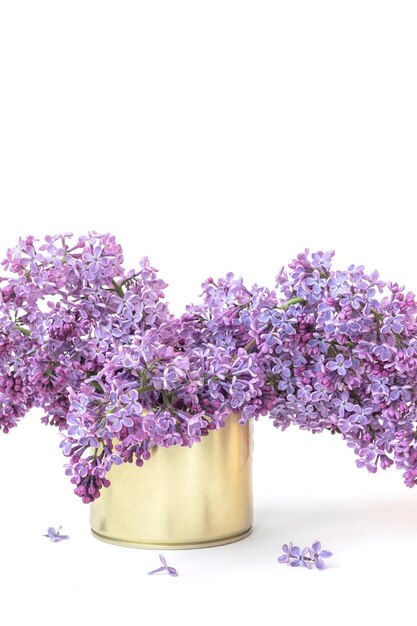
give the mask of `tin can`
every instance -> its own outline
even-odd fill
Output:
[[[132,462],[113,467],[108,474],[111,486],[102,490],[101,497],[91,504],[90,514],[91,528],[94,536],[106,542],[124,546],[155,549],[188,549],[221,545],[240,540],[250,534],[253,518],[252,472],[253,432],[252,419],[243,425],[238,422],[239,414],[230,414],[224,427],[211,432],[190,448],[176,445],[170,448],[154,447],[151,458],[139,468]]]

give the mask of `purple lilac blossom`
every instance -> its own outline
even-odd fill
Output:
[[[325,563],[323,559],[331,558],[332,554],[330,551],[321,549],[321,544],[319,541],[315,541],[311,547],[306,547],[302,549],[298,546],[292,544],[291,542],[282,546],[283,554],[278,557],[277,561],[283,564],[287,564],[293,567],[303,567],[311,569],[314,564],[317,569],[321,570],[325,568]]]
[[[41,243],[29,235],[8,251],[2,266],[7,275],[0,278],[0,429],[7,434],[32,407],[41,407],[43,423],[57,426],[61,433],[61,449],[68,462],[64,468],[80,497],[87,503],[93,501],[110,482],[106,475],[113,465],[135,462],[139,467],[150,457],[155,446],[192,446],[214,429],[223,427],[230,412],[238,412],[242,423],[268,414],[274,426],[283,430],[292,424],[316,434],[325,430],[342,437],[357,456],[357,465],[371,472],[396,464],[409,487],[417,483],[417,307],[414,295],[396,283],[380,281],[377,271],[367,275],[362,265],[342,271],[332,269],[333,252],[302,253],[276,276],[276,291],[257,285],[248,288],[232,274],[204,282],[201,302],[187,306],[184,315],[175,318],[164,301],[165,284],[145,256],[137,270],[124,270],[122,249],[112,235],[92,233],[77,239],[68,234],[48,236]]]
[[[309,551],[311,556],[314,560],[315,567],[320,570],[325,568],[325,564],[323,560],[332,556],[332,552],[325,550],[321,550],[321,544],[319,541],[315,541],[312,545],[311,549]]]
[[[122,251],[112,235],[90,234],[75,241],[68,235],[49,237],[39,244],[32,236],[20,240],[16,248],[9,250],[3,266],[11,275],[0,279],[0,429],[7,433],[34,405],[43,408],[43,423],[58,426],[62,434],[61,449],[68,461],[65,470],[80,497],[87,503],[99,497],[101,489],[110,485],[107,475],[112,466],[125,462],[135,462],[139,467],[150,457],[154,446],[191,446],[212,430],[224,426],[231,410],[239,411],[242,421],[266,412],[272,400],[262,390],[264,375],[255,357],[245,351],[250,323],[248,317],[241,323],[239,317],[252,296],[231,273],[217,285],[207,282],[208,290],[219,296],[222,308],[215,319],[215,306],[198,314],[192,309],[179,319],[173,317],[163,299],[164,283],[145,257],[138,270],[124,271]]]

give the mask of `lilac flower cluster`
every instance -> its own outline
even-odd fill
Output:
[[[192,446],[211,430],[223,426],[229,413],[258,403],[264,374],[254,359],[239,343],[239,338],[212,342],[213,330],[206,330],[209,320],[196,325],[187,313],[183,319],[174,318],[163,299],[165,285],[147,259],[142,259],[140,270],[127,272],[122,267],[122,251],[112,236],[92,233],[75,241],[68,235],[49,237],[39,244],[31,237],[20,241],[17,247],[9,251],[3,265],[12,275],[0,281],[0,429],[7,433],[34,405],[44,410],[43,423],[57,425],[62,432],[61,449],[68,460],[66,472],[75,486],[75,492],[88,504],[100,495],[100,489],[110,484],[106,475],[114,463],[133,462],[140,466],[148,459],[154,446]]]
[[[325,563],[323,559],[331,558],[332,552],[326,550],[322,550],[320,541],[315,541],[311,547],[306,547],[302,549],[298,546],[292,544],[291,542],[282,546],[283,553],[277,560],[279,563],[288,564],[293,567],[299,567],[299,566],[311,569],[313,565],[318,569],[321,570],[325,568]]]
[[[57,426],[62,434],[61,449],[68,460],[66,471],[83,502],[92,502],[109,483],[107,473],[113,465],[133,461],[140,467],[151,455],[154,446],[191,446],[212,430],[222,427],[231,411],[239,413],[241,422],[269,414],[275,426],[284,429],[292,423],[315,433],[326,429],[343,437],[358,456],[357,465],[372,471],[395,464],[404,471],[405,484],[412,486],[417,481],[416,412],[417,388],[417,331],[415,298],[396,284],[383,284],[376,272],[368,276],[360,265],[341,272],[330,269],[333,253],[301,254],[277,278],[276,291],[256,285],[249,289],[231,274],[215,282],[211,277],[204,283],[201,303],[188,306],[181,317],[173,316],[164,300],[165,284],[145,257],[137,270],[125,271],[121,247],[112,235],[91,234],[75,239],[69,234],[46,237],[42,243],[29,236],[8,252],[3,265],[8,275],[0,279],[0,429],[7,433],[33,407],[42,407],[44,423]]]
[[[243,348],[252,356],[256,369],[262,373],[257,384],[259,395],[239,407],[243,420],[268,413],[275,426],[283,430],[291,424],[315,433],[327,430],[342,437],[357,455],[357,467],[365,467],[371,472],[395,465],[402,470],[406,486],[414,486],[417,480],[417,307],[415,296],[396,283],[383,283],[376,271],[368,276],[362,266],[350,266],[346,271],[332,270],[331,265],[334,252],[309,254],[306,250],[276,276],[276,292],[255,285],[250,291],[230,274],[216,284],[210,279],[205,283],[203,304],[193,308],[197,329],[204,325],[204,340]]]

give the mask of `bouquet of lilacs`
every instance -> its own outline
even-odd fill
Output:
[[[62,434],[61,448],[68,459],[66,470],[83,502],[92,502],[110,482],[106,476],[113,464],[135,462],[139,466],[150,457],[154,446],[191,446],[212,430],[223,427],[230,412],[239,413],[241,422],[269,414],[275,426],[283,429],[292,423],[315,432],[327,429],[344,437],[359,457],[356,463],[372,471],[395,463],[405,470],[406,485],[414,485],[417,475],[417,454],[415,450],[415,427],[417,326],[415,297],[389,282],[387,295],[377,273],[367,276],[362,267],[350,267],[345,273],[330,269],[332,254],[302,254],[277,276],[276,292],[256,285],[249,289],[231,274],[216,282],[210,278],[203,285],[202,303],[188,306],[181,318],[171,314],[163,298],[166,285],[144,258],[138,270],[124,271],[122,251],[112,235],[90,234],[75,240],[69,234],[50,237],[39,243],[29,236],[9,251],[3,264],[9,275],[0,280],[0,429],[7,433],[31,407],[42,407],[44,423],[57,426]]]
[[[384,469],[394,464],[404,471],[405,484],[410,487],[417,483],[417,307],[414,295],[395,283],[382,283],[377,272],[367,275],[363,266],[351,266],[345,271],[332,270],[331,265],[334,252],[308,255],[308,251],[298,256],[286,269],[282,269],[276,280],[277,294],[255,285],[242,301],[242,284],[231,275],[216,284],[210,280],[204,284],[204,305],[194,309],[197,315],[202,307],[213,316],[213,334],[223,343],[233,332],[244,337],[245,348],[263,374],[260,397],[246,406],[243,396],[241,406],[243,417],[257,417],[266,407],[275,426],[283,430],[291,424],[315,433],[327,430],[344,438],[357,455],[357,465],[375,473],[378,466]]]
[[[112,235],[91,234],[74,241],[67,235],[47,238],[40,244],[30,237],[20,241],[17,247],[9,251],[3,265],[12,275],[0,281],[0,429],[7,433],[31,407],[40,407],[44,410],[43,422],[58,426],[63,435],[61,447],[69,462],[65,469],[75,486],[75,493],[88,503],[98,497],[101,488],[110,484],[106,476],[113,464],[135,461],[139,467],[149,457],[153,446],[191,445],[212,430],[224,425],[229,412],[240,407],[242,392],[247,406],[257,402],[264,374],[241,345],[242,337],[231,335],[228,340],[215,342],[215,334],[206,331],[208,317],[195,326],[188,317],[174,318],[163,299],[165,285],[145,257],[139,270],[126,272],[123,268],[122,250]]]

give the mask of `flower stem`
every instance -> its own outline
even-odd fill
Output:
[[[103,388],[97,380],[89,380],[89,378],[87,378],[85,383],[92,384],[96,390],[97,391],[102,394],[104,394],[104,390]]]
[[[277,308],[286,311],[291,305],[299,303],[306,304],[306,300],[304,298],[298,297],[294,297],[281,305]]]
[[[137,387],[136,390],[138,394],[143,393],[151,391],[154,391],[154,387],[151,385],[144,385],[146,386]]]
[[[123,299],[124,297],[124,292],[121,286],[117,283],[115,279],[112,279],[112,284],[117,294]]]
[[[253,339],[247,343],[244,347],[244,348],[247,352],[251,352],[252,350],[256,345],[256,339]]]
[[[14,327],[15,329],[19,330],[22,334],[26,336],[30,336],[30,330],[17,324],[15,324]]]

